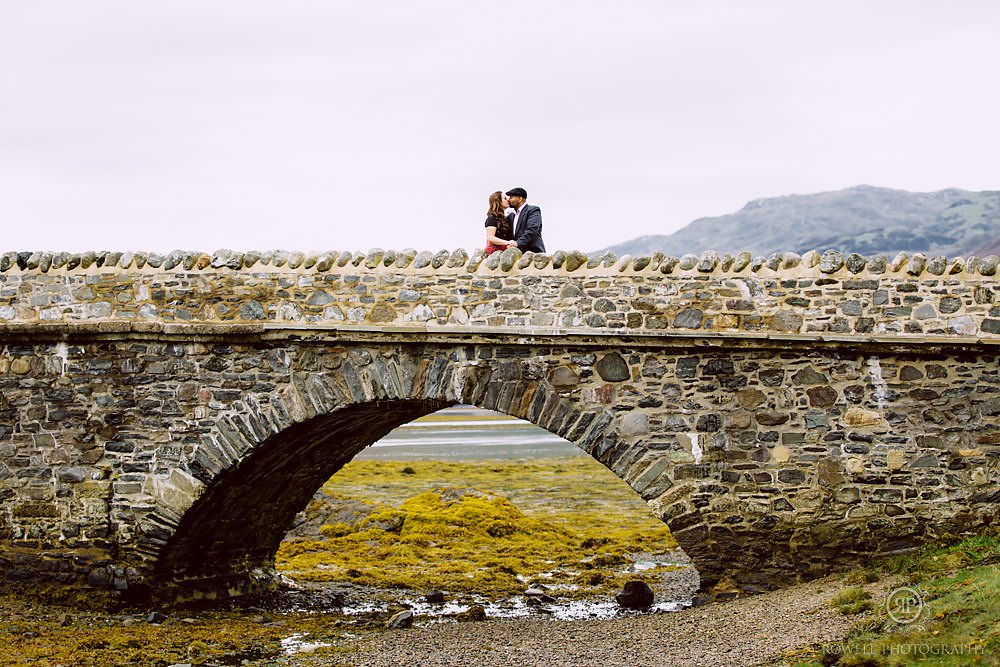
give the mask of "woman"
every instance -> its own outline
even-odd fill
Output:
[[[502,250],[515,245],[513,241],[513,231],[511,222],[505,215],[505,210],[509,205],[509,200],[502,191],[496,191],[489,196],[488,216],[485,222],[486,236],[486,243],[485,252],[487,256],[498,250]]]

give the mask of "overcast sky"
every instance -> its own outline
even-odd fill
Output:
[[[547,249],[593,250],[642,235],[670,233],[699,217],[731,213],[753,199],[868,184],[918,191],[957,187],[973,190],[1000,189],[1000,5],[993,0],[836,0],[547,2],[404,1],[120,0],[1,0],[0,25],[0,250],[212,249],[360,250],[374,247],[432,249],[482,246],[487,197],[493,190],[522,186],[542,209]]]

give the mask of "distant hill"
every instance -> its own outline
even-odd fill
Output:
[[[612,251],[617,255],[647,255],[657,251],[676,256],[713,250],[721,253],[748,250],[755,255],[765,256],[778,251],[804,252],[814,249],[820,251],[835,249],[845,253],[856,252],[866,255],[883,254],[891,256],[901,251],[953,256],[974,254],[1000,239],[1000,191],[972,192],[954,188],[930,193],[917,193],[862,185],[838,191],[754,200],[736,213],[697,220],[669,235],[643,236],[596,252]]]
[[[991,255],[996,255],[1000,256],[1000,237],[995,237],[988,241],[973,249],[969,254],[979,257],[983,257]]]

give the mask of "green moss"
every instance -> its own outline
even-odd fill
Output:
[[[337,523],[324,525],[321,529],[321,534],[328,539],[332,539],[345,536],[353,532],[353,527],[349,524],[338,522]]]
[[[282,653],[281,641],[293,632],[307,633],[310,640],[332,642],[340,640],[339,632],[331,627],[329,615],[284,614],[279,624],[259,624],[239,612],[201,612],[183,620],[172,619],[160,625],[137,622],[134,618],[97,613],[74,612],[68,615],[65,611],[7,597],[0,597],[0,664],[13,666],[30,665],[71,665],[84,667],[151,666],[159,667],[179,663],[206,664],[240,664],[244,660],[276,658]],[[321,651],[337,652],[335,647]]]
[[[322,492],[332,496],[362,500],[376,505],[372,512],[352,526],[340,523],[322,527],[320,540],[285,541],[275,559],[279,569],[288,576],[305,581],[349,581],[389,588],[432,589],[473,592],[498,598],[522,592],[527,580],[543,577],[547,585],[560,587],[560,593],[581,597],[610,591],[623,582],[628,553],[662,553],[677,547],[666,526],[651,515],[644,502],[617,477],[590,459],[576,458],[532,461],[420,462],[403,471],[397,462],[353,461],[325,485]],[[600,576],[580,576],[581,571],[600,570]]]
[[[837,611],[844,615],[854,615],[874,610],[873,604],[871,600],[861,600],[856,602],[847,603],[837,606]]]
[[[854,587],[845,589],[840,591],[830,600],[829,605],[836,608],[841,614],[848,615],[853,615],[872,610],[871,593],[861,588]]]
[[[845,583],[852,584],[860,584],[873,583],[879,580],[883,576],[873,568],[858,568],[850,571],[843,579]]]

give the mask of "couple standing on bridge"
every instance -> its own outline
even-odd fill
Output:
[[[526,204],[527,194],[525,188],[515,187],[505,193],[501,191],[494,192],[489,197],[488,215],[485,223],[486,233],[486,241],[485,254],[488,255],[498,250],[504,250],[511,247],[519,248],[523,252],[532,252],[545,253],[545,248],[541,237],[542,227],[542,219],[540,207]],[[505,213],[508,208],[515,209],[512,213]]]

